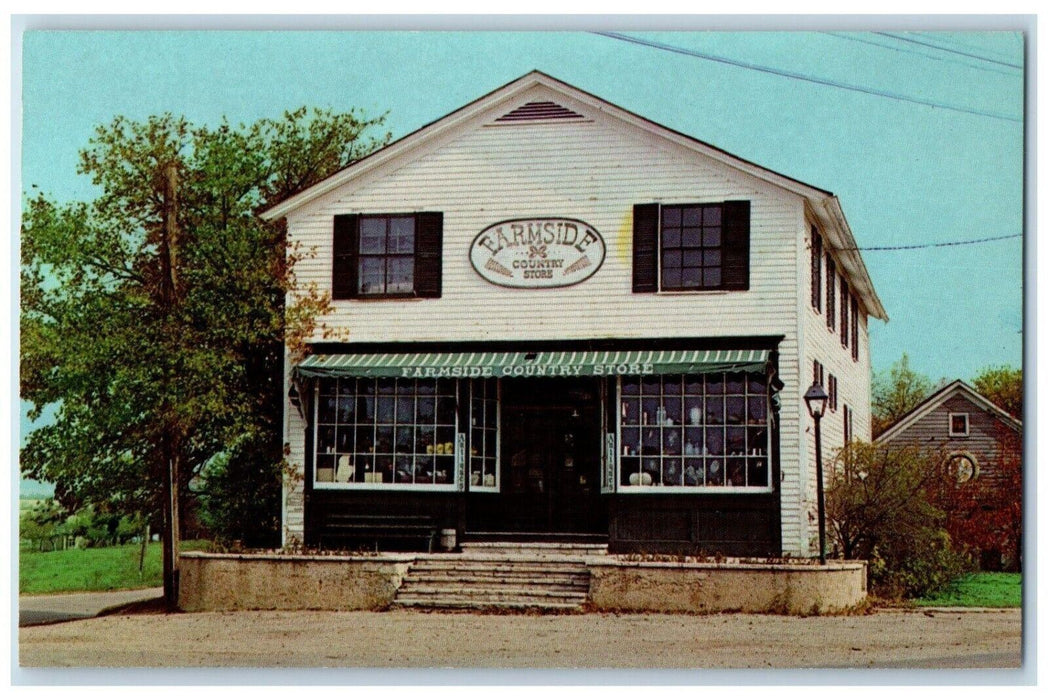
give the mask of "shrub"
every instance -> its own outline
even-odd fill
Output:
[[[933,503],[930,494],[940,475],[941,454],[915,447],[882,446],[855,442],[840,452],[831,471],[826,497],[827,521],[839,551],[844,557],[869,560],[869,589],[881,597],[916,597],[942,589],[969,567],[968,559],[955,548],[945,528],[946,514]]]

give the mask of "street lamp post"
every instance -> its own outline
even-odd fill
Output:
[[[828,395],[820,384],[816,381],[805,393],[804,398],[809,413],[814,420],[815,440],[815,452],[817,479],[818,520],[820,564],[826,565],[825,525],[825,506],[820,423],[826,407]]]

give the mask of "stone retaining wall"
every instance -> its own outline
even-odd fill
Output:
[[[866,563],[861,561],[835,562],[823,566],[803,564],[760,564],[621,561],[609,558],[587,561],[591,573],[590,603],[599,610],[708,613],[734,611],[756,613],[811,614],[840,612],[859,605],[866,598]]]
[[[835,613],[860,605],[866,597],[866,562],[834,562],[823,566],[810,564],[754,563],[707,563],[622,560],[612,556],[586,559],[590,573],[589,602],[595,609],[614,611],[681,612],[712,613],[734,611],[760,613],[803,614]],[[338,610],[383,609],[392,603],[410,566],[420,555],[379,554],[374,556],[254,554],[218,554],[192,552],[181,554],[179,607],[186,612],[260,609],[277,610]]]
[[[274,610],[339,610],[382,609],[391,603],[414,556],[389,555],[371,556],[320,556],[269,554],[217,554],[190,552],[180,556],[179,608],[188,612],[259,609]]]

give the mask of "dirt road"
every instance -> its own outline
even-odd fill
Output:
[[[160,667],[359,667],[446,668],[810,668],[814,667],[1015,668],[1021,663],[1021,611],[923,612],[887,610],[863,616],[805,618],[755,615],[588,614],[544,616],[410,612],[259,612],[119,615],[19,630],[21,666]]]

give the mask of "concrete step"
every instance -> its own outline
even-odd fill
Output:
[[[589,578],[586,574],[548,575],[535,575],[527,573],[494,573],[489,575],[475,572],[440,572],[436,571],[422,572],[414,571],[405,576],[404,583],[429,582],[450,585],[526,585],[542,587],[547,586],[570,586],[588,588],[589,584]]]
[[[538,608],[548,610],[578,609],[588,600],[590,574],[584,563],[585,558],[607,552],[604,545],[578,545],[574,543],[485,542],[465,544],[461,554],[440,554],[421,556],[411,565],[394,600],[394,605],[407,607],[454,608]]]
[[[567,595],[579,595],[586,596],[589,590],[588,585],[540,585],[518,584],[503,582],[478,582],[474,581],[466,583],[421,580],[419,581],[405,581],[400,590],[406,595],[422,592],[435,595],[443,593],[477,595],[500,594],[522,594],[535,595],[541,597]]]
[[[584,589],[572,587],[545,587],[504,585],[490,586],[472,586],[468,588],[453,588],[425,583],[417,583],[409,586],[402,587],[401,591],[406,595],[455,596],[505,597],[526,596],[538,598],[579,597],[585,598],[588,593],[588,588]]]
[[[529,560],[525,561],[487,560],[455,560],[435,561],[421,558],[412,565],[412,571],[456,572],[486,574],[515,573],[552,574],[564,574],[584,575],[589,572],[585,565],[574,562],[550,562]]]
[[[500,609],[539,610],[553,612],[571,612],[581,610],[583,604],[572,602],[559,603],[540,600],[496,601],[491,602],[474,600],[453,600],[445,598],[435,602],[428,599],[398,598],[394,603],[394,607],[417,608],[471,609],[475,610]]]

